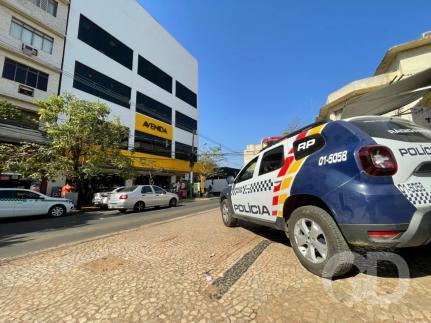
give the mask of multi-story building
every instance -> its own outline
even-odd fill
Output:
[[[317,119],[338,119],[346,117],[343,114],[347,106],[352,102],[357,102],[366,95],[387,88],[421,73],[426,73],[431,67],[431,32],[423,34],[421,38],[416,40],[395,46],[389,49],[386,53],[376,69],[374,76],[352,82],[335,91],[328,96],[327,103],[320,109],[320,113]],[[431,123],[431,102],[429,94],[424,97],[414,97],[413,101],[403,100],[396,101],[396,98],[386,97],[388,98],[381,97],[379,101],[375,100],[374,102],[380,102],[389,106],[389,111],[385,111],[384,114],[404,117],[426,126],[430,127]],[[358,108],[349,112],[347,116],[360,116],[366,112]],[[365,111],[369,114],[381,114],[382,109],[379,109],[377,103],[375,111]],[[393,110],[390,109],[391,105],[391,99],[394,103]],[[374,103],[373,99],[368,102]],[[394,93],[402,95],[404,93]]]
[[[152,18],[136,0],[72,0],[70,7],[67,41],[65,51],[61,92],[68,92],[88,100],[100,100],[110,107],[112,117],[119,117],[122,124],[129,128],[129,149],[134,151],[135,166],[145,175],[150,171],[159,176],[159,183],[165,185],[190,171],[190,158],[193,146],[197,148],[198,140],[196,134],[198,127],[198,64],[195,58],[174,39],[156,20]]]
[[[38,99],[47,99],[50,95],[59,93],[60,79],[69,4],[69,0],[0,0],[0,100],[5,100],[26,112],[30,117],[37,114],[38,106],[33,102]],[[16,142],[28,138],[38,142],[42,139],[32,130],[30,125],[17,123],[16,120],[9,120],[7,126],[4,119],[0,128],[0,140],[5,141]]]
[[[44,143],[48,142],[38,130],[37,113],[39,106],[33,102],[39,99],[45,99],[52,95],[57,95],[59,91],[63,55],[69,5],[69,0],[0,0],[0,101],[5,101],[20,109],[22,118],[16,119],[10,119],[0,118],[0,142],[18,143],[25,141]],[[0,186],[7,187],[30,185],[30,182],[20,178],[19,174],[0,174]],[[53,186],[54,182],[44,184],[44,190]]]

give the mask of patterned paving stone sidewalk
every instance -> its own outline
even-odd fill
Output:
[[[411,269],[412,278],[402,280],[407,286],[400,299],[392,302],[386,297],[396,290],[400,280],[394,277],[392,266],[382,267],[379,272],[380,277],[364,274],[354,274],[332,282],[314,276],[303,269],[282,233],[246,225],[231,229],[224,227],[216,210],[166,223],[144,226],[136,230],[0,263],[0,322],[192,322],[227,322],[346,321],[431,321],[431,254],[427,248],[401,253]],[[378,297],[372,296],[374,282],[377,287]]]

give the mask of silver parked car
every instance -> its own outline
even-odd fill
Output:
[[[57,217],[65,215],[71,211],[74,207],[73,203],[71,200],[63,198],[58,198],[50,197],[40,193],[24,189],[17,189],[11,188],[9,189],[0,189],[0,217],[16,217],[20,216],[47,215],[54,217]]]
[[[129,210],[133,210],[138,212],[142,211],[147,207],[154,207],[165,206],[176,207],[179,201],[178,195],[173,193],[168,192],[158,186],[150,185],[140,185],[136,186],[126,187],[119,192],[111,194],[108,203],[108,209],[117,209],[123,212]]]
[[[97,207],[103,208],[107,208],[108,206],[108,202],[111,195],[115,193],[119,192],[125,187],[119,187],[109,192],[99,192],[94,194],[93,197],[92,204]]]

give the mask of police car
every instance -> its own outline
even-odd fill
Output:
[[[48,215],[53,217],[57,217],[65,215],[71,211],[74,207],[73,202],[67,199],[61,198],[53,198],[34,191],[23,189],[0,189],[0,217],[16,217],[23,216],[44,215]]]
[[[351,267],[350,246],[388,247],[398,248],[425,245],[431,241],[431,131],[403,119],[378,116],[368,116],[311,125],[285,138],[260,152],[240,171],[233,184],[221,193],[221,211],[224,224],[229,227],[236,225],[239,218],[285,231],[299,260],[310,272],[322,276],[337,276],[348,272]],[[329,260],[339,258],[336,262]]]

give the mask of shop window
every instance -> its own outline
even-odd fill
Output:
[[[132,70],[133,60],[133,50],[124,44],[84,16],[81,14],[80,18],[78,34],[78,39],[112,59],[131,70]]]
[[[135,131],[135,151],[140,152],[167,157],[171,157],[172,153],[172,144],[171,140],[166,139],[155,136],[138,131]]]
[[[197,160],[197,149],[195,146],[195,153],[192,157],[192,146],[178,142],[175,142],[175,159],[190,161],[193,156],[193,161],[196,162]]]
[[[114,103],[127,108],[130,108],[131,88],[87,66],[77,61],[76,60],[75,67],[73,87],[80,90]]]

